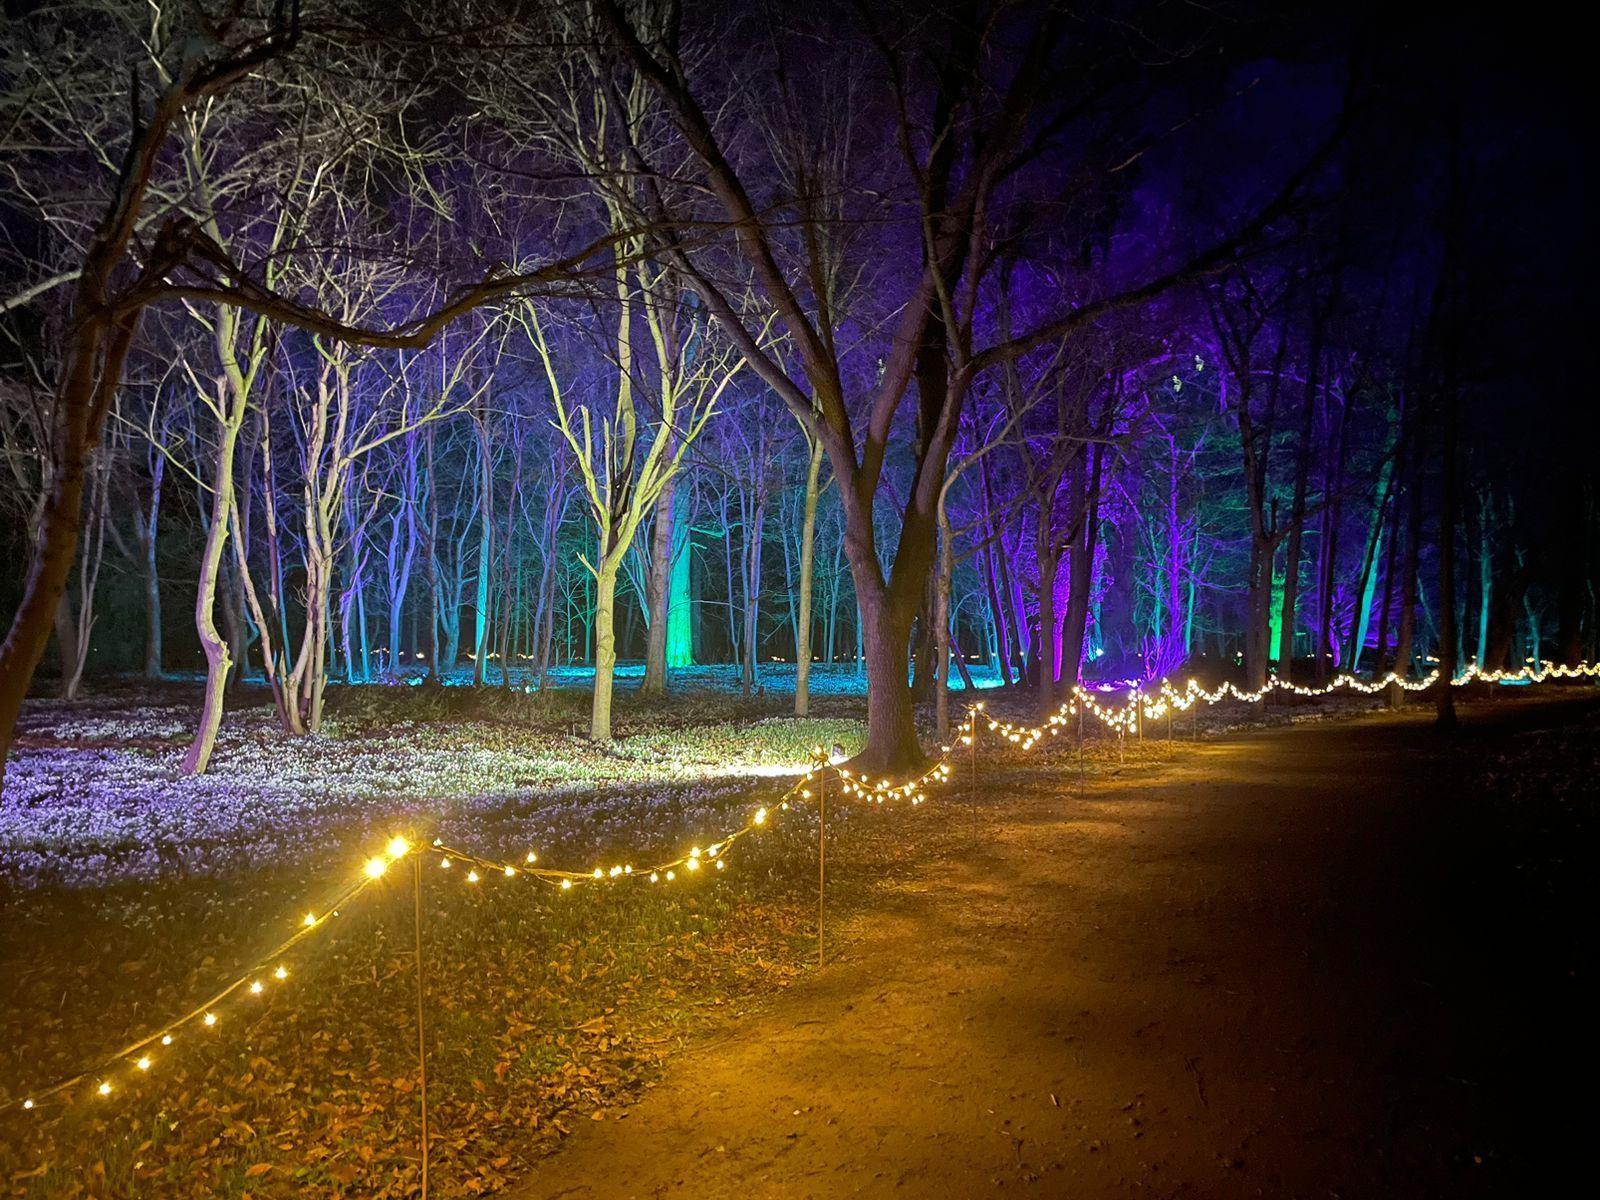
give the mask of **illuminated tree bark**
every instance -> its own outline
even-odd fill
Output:
[[[796,648],[796,687],[794,709],[796,715],[803,717],[809,713],[809,684],[813,655],[813,604],[816,520],[820,491],[820,479],[823,451],[820,441],[808,438],[809,451],[801,535]]]

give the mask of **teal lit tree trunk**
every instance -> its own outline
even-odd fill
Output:
[[[486,681],[486,669],[489,650],[490,584],[493,544],[493,462],[487,425],[487,409],[475,415],[479,458],[479,507],[480,523],[475,598],[475,621],[473,685],[482,687]]]
[[[665,692],[667,680],[668,611],[670,606],[670,576],[672,569],[676,522],[676,478],[669,479],[655,506],[648,566],[645,578],[644,599],[647,626],[645,667],[639,694],[646,696],[659,696]]]
[[[684,533],[673,557],[669,579],[666,621],[666,665],[669,670],[694,666],[693,641],[693,611],[691,585],[692,531],[686,498],[679,492],[675,497],[675,523],[679,524]]]
[[[1360,575],[1358,605],[1352,625],[1345,666],[1351,673],[1358,672],[1369,629],[1372,610],[1376,595],[1377,576],[1376,565],[1383,550],[1385,521],[1390,498],[1390,483],[1392,476],[1392,457],[1388,457],[1381,468]]]
[[[1479,523],[1479,597],[1476,660],[1480,665],[1487,662],[1491,611],[1493,600],[1492,495],[1487,490],[1480,496]]]

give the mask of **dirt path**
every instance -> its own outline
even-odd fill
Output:
[[[1540,960],[1539,938],[1518,927],[1515,887],[1480,869],[1495,833],[1474,823],[1450,763],[1418,715],[1278,729],[1201,746],[1161,774],[1076,788],[1072,772],[1004,776],[983,843],[958,861],[933,864],[886,908],[856,922],[841,959],[710,1044],[682,1054],[663,1081],[621,1119],[587,1123],[522,1187],[516,1200],[637,1197],[1049,1196],[1464,1196],[1514,1187],[1572,1148],[1540,1080],[1561,1038],[1567,971]],[[1572,718],[1574,705],[1478,707],[1479,747],[1513,727]]]

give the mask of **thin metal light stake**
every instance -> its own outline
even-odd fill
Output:
[[[978,726],[976,710],[969,710],[970,763],[968,789],[969,808],[974,840],[977,838],[978,828],[976,801],[977,749]]]
[[[818,923],[818,958],[819,968],[824,964],[825,883],[826,778],[826,763],[819,775],[819,831],[818,852],[819,874]]]
[[[421,1200],[427,1200],[429,1176],[429,1142],[426,1053],[422,899],[422,865],[420,852],[413,852],[414,908],[414,931],[416,962],[416,988],[420,1110],[421,1120]]]

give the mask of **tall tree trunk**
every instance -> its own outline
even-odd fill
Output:
[[[744,606],[741,636],[743,645],[742,654],[742,689],[744,695],[750,695],[755,687],[764,540],[763,536],[765,511],[767,500],[763,483],[757,482],[758,491],[752,510],[743,546],[742,583]]]
[[[53,631],[55,636],[59,661],[59,675],[57,683],[57,693],[60,699],[68,701],[76,700],[76,686],[75,682],[76,666],[80,658],[78,623],[69,590],[64,589],[57,605],[53,621]]]
[[[248,632],[243,610],[243,598],[237,566],[230,557],[224,556],[222,563],[219,597],[224,632],[229,648],[229,657],[237,669],[230,673],[227,686],[229,692],[236,694],[242,690],[248,670]]]
[[[239,429],[237,422],[225,419],[221,424],[213,486],[213,497],[205,545],[201,557],[195,608],[196,629],[207,664],[206,686],[196,733],[180,767],[184,775],[202,774],[207,769],[222,719],[226,683],[232,663],[228,643],[216,626],[215,613],[225,545],[228,537],[234,484],[234,455]]]
[[[1364,651],[1376,589],[1376,561],[1382,550],[1384,525],[1390,498],[1392,479],[1392,462],[1386,459],[1381,470],[1364,549],[1357,587],[1357,608],[1352,620],[1346,652],[1346,669],[1353,674],[1359,671],[1361,655]]]
[[[151,463],[151,490],[149,503],[144,512],[136,515],[145,597],[146,631],[143,674],[146,680],[158,680],[162,674],[162,619],[160,581],[157,556],[160,504],[166,459],[164,454],[156,453]]]
[[[861,593],[861,633],[864,663],[872,702],[868,707],[867,743],[855,761],[858,766],[878,774],[898,775],[912,771],[923,765],[913,719],[914,711],[909,683],[909,655],[910,615],[895,613],[895,606],[885,594]]]
[[[1311,346],[1296,453],[1294,488],[1288,527],[1277,668],[1280,680],[1286,684],[1292,682],[1297,608],[1313,429],[1317,395],[1323,323],[1319,314],[1313,317]]]
[[[1440,598],[1438,638],[1439,678],[1436,693],[1436,727],[1451,731],[1458,724],[1454,703],[1454,678],[1457,667],[1457,606],[1455,573],[1458,512],[1457,476],[1458,402],[1453,379],[1447,379],[1444,417],[1439,545],[1439,582]]]
[[[1038,618],[1039,624],[1040,670],[1037,700],[1037,715],[1041,724],[1047,720],[1054,710],[1060,648],[1057,641],[1055,610],[1055,589],[1059,552],[1053,526],[1051,497],[1047,495],[1040,495],[1036,528],[1036,557],[1039,581]]]
[[[801,717],[807,716],[809,711],[809,682],[812,664],[814,547],[823,450],[820,440],[812,440],[810,448],[801,534],[798,610],[797,620],[795,714]]]
[[[493,557],[493,462],[487,426],[488,417],[485,411],[479,414],[477,422],[480,476],[478,565],[476,583],[473,685],[478,688],[484,685],[489,647],[489,633],[491,572]]]
[[[996,633],[997,663],[1003,686],[1008,688],[1013,684],[1010,654],[1011,640],[1006,608],[1001,602],[1003,584],[997,566],[997,560],[1000,556],[999,541],[1000,531],[993,521],[994,503],[988,456],[979,460],[980,477],[983,485],[985,542],[983,554],[989,606]]]
[[[1061,682],[1063,695],[1069,695],[1079,685],[1093,578],[1093,563],[1098,541],[1100,500],[1104,444],[1098,440],[1086,453],[1089,460],[1084,476],[1084,489],[1082,495],[1082,525],[1077,531],[1069,562],[1069,593],[1067,611],[1061,635]]]
[[[646,597],[648,620],[645,670],[639,693],[645,696],[659,696],[665,692],[667,676],[667,649],[671,578],[674,562],[676,474],[666,482],[655,504]]]
[[[612,706],[616,651],[614,629],[616,580],[620,564],[620,556],[603,555],[599,565],[594,612],[595,659],[590,738],[598,742],[609,742],[612,738]]]
[[[1475,659],[1481,666],[1487,662],[1491,612],[1494,606],[1492,493],[1486,488],[1480,496],[1478,531],[1478,563],[1479,573],[1477,639]]]
[[[687,496],[681,491],[675,491],[675,546],[668,586],[666,617],[667,632],[665,662],[668,670],[694,666],[695,611],[692,583],[693,527]],[[676,536],[677,529],[682,531],[681,537]]]
[[[1414,652],[1418,599],[1418,578],[1423,508],[1423,500],[1419,464],[1414,452],[1412,476],[1408,485],[1409,497],[1405,550],[1401,570],[1401,596],[1393,672],[1403,678],[1410,672]],[[1404,690],[1397,683],[1390,688],[1390,706],[1397,709],[1403,701]]]
[[[936,582],[934,611],[936,731],[940,743],[948,743],[951,729],[949,707],[949,670],[952,656],[950,642],[950,593],[954,569],[952,534],[947,521],[941,519],[939,546],[939,563]]]
[[[1319,548],[1319,604],[1315,664],[1316,679],[1319,686],[1327,683],[1331,672],[1335,640],[1333,634],[1333,597],[1342,523],[1342,498],[1344,487],[1344,461],[1347,450],[1351,405],[1347,402],[1342,405],[1339,434],[1331,456],[1325,464],[1324,481],[1324,504],[1321,544]]]

